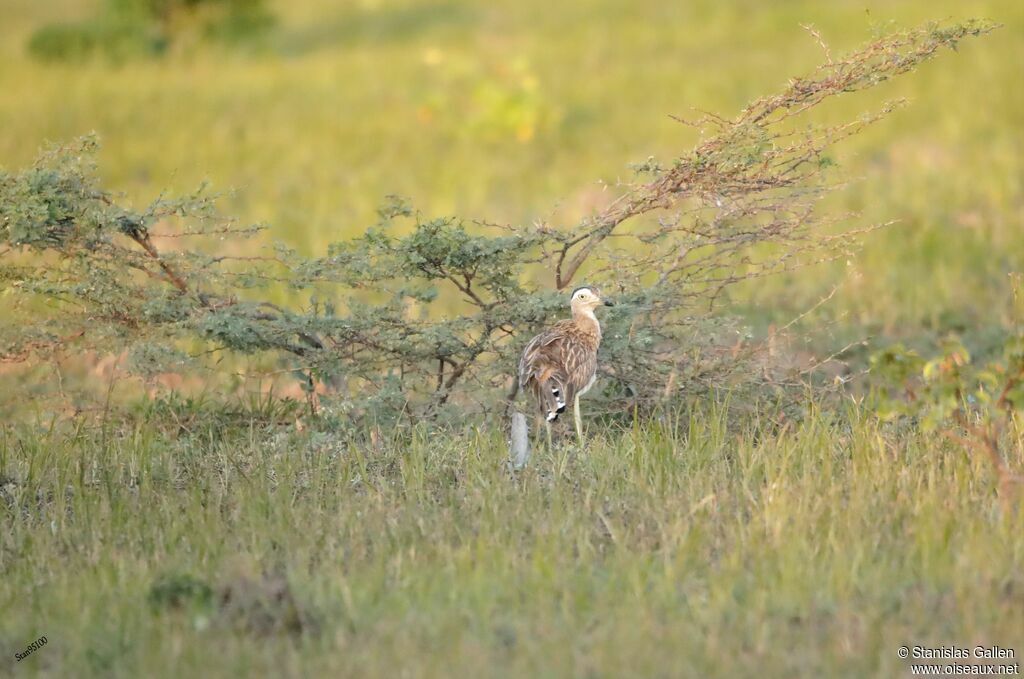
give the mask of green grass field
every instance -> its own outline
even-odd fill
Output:
[[[183,411],[117,403],[97,417],[53,419],[41,404],[0,425],[0,675],[25,676],[911,676],[899,646],[1004,646],[1024,655],[1024,537],[1021,512],[1006,511],[986,462],[936,434],[878,423],[867,408],[848,398],[807,406],[803,419],[783,425],[751,403],[730,419],[721,403],[701,403],[632,428],[590,426],[589,444],[538,451],[524,473],[507,472],[504,433],[470,427],[441,437],[421,429],[336,435],[315,427],[267,426],[243,413],[225,417],[214,400]],[[0,9],[0,164],[11,170],[29,163],[42,145],[96,131],[103,143],[99,166],[107,184],[137,204],[208,181],[226,194],[222,209],[311,254],[362,231],[387,193],[408,196],[424,214],[568,225],[609,200],[599,183],[627,176],[627,165],[652,155],[666,161],[695,144],[696,133],[668,117],[705,109],[728,115],[820,63],[825,55],[800,24],[814,24],[837,54],[887,28],[943,19],[990,18],[1004,27],[869,93],[840,98],[821,114],[849,117],[905,96],[909,105],[840,147],[837,160],[852,185],[828,199],[830,210],[857,211],[863,224],[898,220],[849,259],[734,290],[725,308],[759,328],[788,321],[838,285],[836,296],[797,326],[819,350],[870,336],[869,350],[898,339],[926,350],[952,331],[983,355],[1014,321],[1007,274],[1024,270],[1024,5],[1016,0],[546,2],[486,3],[469,0],[271,1],[279,24],[260,49],[236,51],[186,41],[161,60],[44,65],[27,56],[26,40],[43,23],[90,16],[100,3],[87,0],[4,0]],[[1019,426],[1001,442],[1011,467],[1024,468],[1024,443]],[[5,403],[36,386],[4,380]],[[14,656],[42,635],[49,642],[20,663]],[[45,369],[15,375],[41,381]]]
[[[370,449],[330,439],[200,426],[173,442],[143,422],[103,440],[101,432],[46,436],[9,430],[0,443],[0,459],[8,476],[2,492],[16,510],[2,534],[4,616],[0,639],[11,653],[44,634],[49,643],[16,668],[10,653],[0,661],[15,674],[65,676],[684,676],[909,676],[909,664],[896,656],[899,645],[999,645],[1020,651],[1024,624],[1024,544],[1020,517],[1000,516],[988,468],[917,434],[896,436],[862,420],[812,415],[804,424],[780,432],[751,423],[740,432],[729,431],[712,411],[595,437],[587,448],[540,453],[525,473],[510,479],[501,435],[479,433],[439,440],[419,435]],[[188,576],[210,586],[213,600],[183,596],[178,606],[149,600],[162,578]]]

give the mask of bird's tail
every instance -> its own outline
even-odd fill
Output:
[[[564,382],[556,378],[551,378],[539,384],[539,399],[543,408],[546,421],[550,423],[557,420],[558,416],[565,411],[567,403]]]

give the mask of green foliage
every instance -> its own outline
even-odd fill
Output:
[[[1012,450],[1013,432],[1018,430],[1024,410],[1024,290],[1020,273],[1012,276],[1015,297],[1014,323],[1004,338],[1001,355],[982,363],[974,362],[970,353],[956,336],[945,338],[937,356],[927,359],[899,344],[873,355],[871,363],[875,384],[872,394],[874,409],[884,420],[893,421],[908,417],[918,422],[924,431],[944,433],[961,442],[970,451],[977,450],[988,456],[999,479],[1001,491],[1008,496],[1024,478],[1007,465],[1002,449],[1007,440]]]
[[[200,607],[210,607],[213,597],[213,590],[207,583],[188,574],[172,574],[165,574],[156,580],[150,588],[147,597],[149,604],[154,610],[171,609],[180,609],[193,606]]]
[[[248,574],[234,575],[218,585],[216,590],[204,581],[186,573],[164,573],[150,586],[147,599],[153,612],[158,615],[165,612],[188,613],[193,629],[202,632],[212,625],[246,634],[264,636],[273,633],[312,634],[316,628],[315,620],[307,607],[299,603],[286,580],[279,577],[256,577]]]
[[[1024,406],[1024,394],[1020,382],[1024,366],[1021,349],[1024,336],[1017,334],[1008,337],[1001,358],[981,365],[974,364],[969,353],[957,339],[951,338],[944,342],[940,354],[928,360],[923,359],[914,352],[898,348],[890,349],[875,357],[872,362],[873,367],[886,369],[877,371],[880,377],[901,385],[905,393],[911,396],[910,400],[899,399],[901,406],[893,409],[894,414],[917,414],[922,407],[926,415],[923,422],[932,430],[947,419],[955,412],[966,406],[987,418],[991,417],[994,409],[1021,410]],[[891,369],[898,363],[899,368]]]
[[[95,19],[73,24],[62,23],[45,26],[33,33],[28,45],[29,52],[40,60],[77,62],[100,54],[114,61],[162,55],[185,33],[197,26],[205,37],[225,42],[248,42],[266,31],[273,23],[272,17],[266,9],[264,0],[108,0],[104,9]]]
[[[961,417],[969,417],[971,421],[986,425],[1002,420],[1024,410],[1024,313],[1017,324],[1006,334],[1000,355],[989,361],[978,364],[957,337],[950,336],[943,341],[936,357],[925,358],[901,345],[892,346],[871,356],[871,368],[877,387],[873,394],[876,411],[887,421],[909,416],[918,419],[927,431],[934,431]]]
[[[80,61],[92,56],[96,51],[98,45],[106,43],[110,36],[102,27],[89,24],[51,24],[40,29],[34,33],[28,44],[28,51],[36,58],[47,61]],[[150,46],[155,51],[161,51],[163,46],[158,43]]]

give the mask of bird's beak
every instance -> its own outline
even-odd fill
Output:
[[[610,307],[615,306],[615,303],[610,300],[606,299],[602,301],[605,307],[606,306]]]

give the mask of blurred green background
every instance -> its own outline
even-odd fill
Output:
[[[808,72],[823,60],[822,50],[800,24],[813,24],[838,54],[884,30],[944,19],[988,18],[1004,24],[1000,31],[868,93],[840,99],[827,114],[847,117],[878,108],[887,99],[907,96],[910,105],[838,149],[844,176],[856,181],[830,201],[832,210],[858,210],[863,224],[899,219],[898,224],[869,238],[865,250],[854,259],[780,278],[737,294],[732,304],[760,324],[786,320],[841,283],[838,294],[825,311],[853,334],[920,337],[950,331],[968,334],[1003,323],[1009,311],[1007,274],[1024,263],[1021,124],[1024,120],[1024,4],[1017,0],[789,1],[622,1],[485,3],[466,0],[293,0],[268,3],[277,24],[255,44],[244,48],[182,40],[160,58],[56,64],[35,61],[25,48],[33,32],[48,23],[94,17],[101,0],[4,0],[0,32],[0,162],[11,170],[29,162],[42,144],[96,131],[102,140],[101,171],[110,186],[138,205],[165,191],[188,191],[207,178],[217,190],[232,190],[222,209],[243,221],[269,223],[271,235],[309,252],[322,252],[327,243],[361,232],[386,194],[407,195],[425,215],[455,214],[517,224],[539,219],[568,224],[610,198],[601,183],[629,177],[628,164],[652,155],[665,161],[695,144],[697,132],[670,119],[700,108],[731,116],[752,98],[773,92],[790,77]]]

